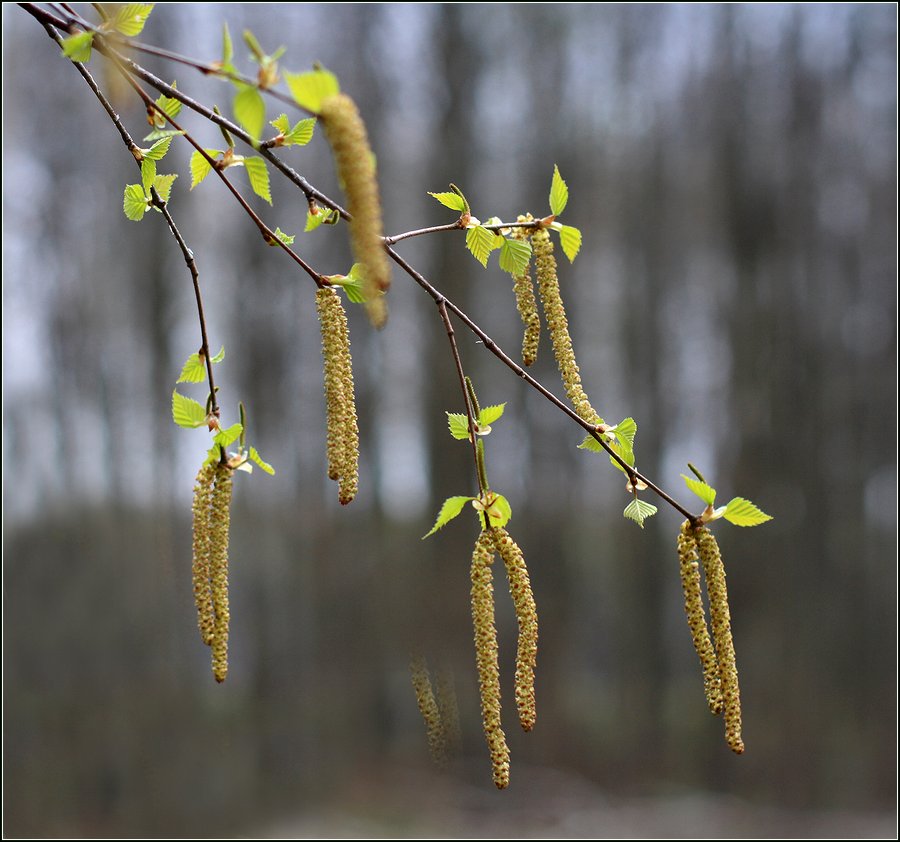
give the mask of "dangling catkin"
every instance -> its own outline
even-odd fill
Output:
[[[193,521],[192,570],[192,581],[194,597],[198,615],[198,627],[202,641],[207,645],[211,645],[214,633],[214,615],[210,582],[210,510],[213,484],[216,468],[214,464],[204,464],[198,473],[195,483],[192,508]]]
[[[439,766],[445,765],[447,756],[446,736],[441,714],[432,685],[428,668],[424,656],[418,655],[411,659],[410,667],[411,679],[420,713],[425,723],[429,750],[433,760]]]
[[[339,294],[329,286],[317,290],[316,297],[322,340],[326,409],[328,477],[339,482],[339,501],[345,505],[352,501],[358,489],[359,436],[355,400],[348,323]]]
[[[537,613],[524,556],[518,546],[504,528],[493,530],[495,548],[505,564],[511,594],[515,607],[519,630],[515,678],[515,696],[521,726],[526,732],[532,730],[536,721],[534,674],[536,663],[538,635]]]
[[[471,570],[471,595],[477,666],[478,672],[484,733],[490,750],[494,783],[501,790],[509,785],[509,752],[501,723],[501,707],[497,636],[494,617],[494,604],[491,566],[494,559],[493,537],[487,529],[480,534],[474,549]]]
[[[524,332],[522,346],[522,359],[525,367],[533,365],[536,360],[540,337],[541,326],[529,262],[522,275],[514,276],[514,291],[516,298],[517,308],[524,326]],[[510,235],[513,239],[527,241],[529,237],[528,229],[515,228]],[[518,217],[517,221],[521,222],[530,221],[530,215]]]
[[[726,741],[734,753],[743,753],[744,749],[741,733],[741,708],[738,675],[731,629],[724,567],[720,551],[714,535],[704,527],[696,531],[700,559],[703,565],[709,599],[711,620],[723,697]]]
[[[722,713],[723,706],[723,698],[718,664],[706,621],[702,598],[696,539],[689,521],[685,521],[679,533],[677,544],[686,615],[694,646],[702,666],[705,693],[710,710],[714,714]]]
[[[217,682],[223,682],[227,676],[228,664],[228,636],[230,619],[228,589],[228,555],[231,499],[232,495],[232,469],[225,465],[219,464],[216,469],[215,486],[212,493],[210,520],[210,575],[214,614],[214,631],[212,643],[212,671]]]
[[[383,227],[380,201],[374,162],[364,123],[353,100],[342,93],[325,98],[321,104],[319,116],[334,155],[338,175],[347,198],[349,212],[353,216],[350,225],[351,244],[356,259],[366,266],[364,281],[367,309],[372,323],[377,327],[383,326],[388,314],[381,293],[386,292],[390,285],[390,266],[386,252],[381,240]]]
[[[597,425],[600,420],[582,387],[579,368],[576,361],[558,281],[557,266],[553,252],[554,248],[547,229],[542,228],[532,233],[532,242],[536,265],[538,286],[543,308],[555,355],[567,395],[578,415],[590,424]]]

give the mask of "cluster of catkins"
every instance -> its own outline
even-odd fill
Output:
[[[685,598],[685,609],[693,642],[702,666],[705,692],[710,711],[714,714],[724,713],[726,743],[736,753],[743,753],[744,745],[741,734],[741,708],[737,669],[731,628],[724,567],[720,551],[714,536],[707,527],[694,528],[688,520],[681,527],[677,543],[682,584]],[[713,645],[703,606],[699,568],[701,562],[703,567],[710,609]]]
[[[193,588],[201,640],[212,649],[212,671],[217,682],[223,682],[227,676],[228,664],[229,603],[228,594],[228,550],[233,471],[228,465],[214,461],[201,467],[196,479],[193,498],[193,557],[192,570]]]

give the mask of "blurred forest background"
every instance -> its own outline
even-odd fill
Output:
[[[361,106],[378,159],[387,233],[453,220],[427,193],[460,184],[480,218],[545,212],[554,162],[571,187],[565,221],[584,230],[582,255],[560,272],[586,389],[605,418],[636,417],[638,466],[689,507],[700,509],[678,477],[692,459],[727,499],[746,495],[776,519],[756,530],[716,525],[727,566],[743,699],[746,755],[734,757],[704,703],[700,672],[685,624],[675,548],[679,516],[664,505],[643,531],[622,517],[624,478],[602,458],[577,450],[581,432],[460,330],[461,351],[484,403],[508,403],[487,444],[491,481],[514,505],[510,529],[527,557],[541,620],[537,730],[526,737],[515,727],[512,686],[516,623],[498,577],[498,617],[512,780],[508,793],[494,792],[480,723],[469,611],[469,561],[477,527],[469,514],[422,543],[443,498],[474,491],[470,451],[447,435],[445,410],[462,410],[443,328],[431,300],[396,270],[387,329],[375,334],[357,308],[350,314],[363,439],[361,494],[346,510],[325,478],[321,360],[312,285],[279,250],[270,249],[214,178],[189,193],[188,144],[175,142],[162,171],[180,171],[170,206],[199,263],[213,347],[228,350],[217,376],[227,421],[247,403],[251,439],[278,475],[238,476],[232,522],[232,658],[228,682],[216,687],[196,629],[190,582],[190,499],[208,435],[175,428],[168,407],[182,361],[199,346],[190,278],[160,216],[136,225],[122,216],[122,187],[137,180],[133,161],[90,91],[32,18],[3,4],[3,264],[4,834],[19,836],[440,835],[893,836],[896,829],[896,572],[897,10],[888,5],[177,5],[157,7],[141,39],[208,61],[220,57],[221,22],[228,21],[242,69],[252,73],[239,33],[249,25],[265,48],[288,47],[281,66],[298,72],[321,60]],[[478,266],[454,232],[402,243],[397,249],[512,353],[521,334],[508,274]],[[406,666],[413,648],[456,677],[464,750],[444,773],[431,765]],[[267,222],[297,234],[298,251],[321,272],[347,271],[350,261],[344,227],[303,235],[304,197],[273,176],[274,210],[256,201]],[[200,100],[230,109],[231,86],[147,56],[144,65]],[[340,200],[329,152],[319,131],[310,146],[282,156],[317,186]],[[96,57],[90,63],[136,138],[146,133],[145,112]],[[219,131],[192,115],[183,121],[207,146],[221,146]],[[535,374],[561,394],[546,338]]]

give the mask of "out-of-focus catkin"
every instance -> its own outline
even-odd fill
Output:
[[[212,671],[217,682],[223,682],[227,676],[228,666],[228,638],[230,617],[228,587],[228,553],[233,471],[228,466],[219,464],[216,469],[215,484],[212,494],[210,517],[210,571],[211,587],[214,615],[214,631],[212,643]]]
[[[505,529],[494,529],[494,545],[505,565],[509,582],[510,591],[515,607],[519,630],[515,678],[515,696],[520,723],[524,731],[532,731],[536,721],[536,710],[534,680],[537,653],[538,633],[537,612],[523,553]]]
[[[600,418],[593,408],[581,384],[580,372],[576,361],[558,281],[557,266],[553,251],[554,247],[546,228],[540,228],[531,235],[537,273],[538,288],[554,352],[568,398],[579,416],[592,425],[600,423]]]
[[[723,699],[718,663],[709,632],[702,600],[701,585],[696,542],[690,521],[685,521],[679,533],[677,544],[686,615],[694,646],[702,667],[705,693],[710,710],[714,714],[722,713]]]
[[[442,766],[446,764],[447,756],[446,736],[442,717],[432,684],[430,674],[424,656],[418,655],[412,658],[410,664],[411,681],[415,692],[418,707],[425,724],[430,754],[437,765]]]
[[[328,476],[339,483],[339,501],[345,505],[352,501],[358,490],[359,435],[355,399],[348,323],[339,294],[329,286],[317,290],[316,301],[321,332],[324,367],[324,385],[326,401],[326,428]]]
[[[706,580],[712,626],[724,704],[724,716],[726,732],[726,742],[735,753],[743,753],[744,747],[741,732],[741,708],[738,676],[731,628],[724,567],[720,551],[715,538],[708,528],[702,527],[696,533],[697,545]]]
[[[501,790],[509,785],[509,751],[501,724],[501,706],[497,635],[495,624],[492,573],[494,554],[493,536],[486,530],[480,534],[474,549],[471,570],[471,595],[477,667],[478,672],[484,733],[490,750],[494,783]]]
[[[216,468],[214,464],[203,464],[195,480],[192,509],[193,520],[192,569],[192,581],[194,597],[198,615],[198,626],[202,642],[211,646],[214,634],[214,615],[210,579],[210,553],[211,547],[210,522],[212,489]]]
[[[366,266],[364,282],[367,309],[372,323],[379,327],[387,320],[387,310],[381,295],[390,287],[390,264],[381,239],[383,229],[382,214],[374,161],[364,123],[353,100],[342,93],[324,98],[320,108],[319,117],[333,151],[338,175],[347,198],[348,209],[352,217],[350,224],[351,242],[355,258]]]
[[[524,326],[524,330],[522,346],[522,358],[524,366],[532,366],[536,360],[540,338],[541,324],[534,289],[529,260],[529,264],[521,275],[514,277],[514,290],[518,311]],[[510,236],[514,239],[524,241],[529,240],[530,232],[526,229],[514,228]],[[531,221],[530,214],[526,216],[519,216],[517,222]]]

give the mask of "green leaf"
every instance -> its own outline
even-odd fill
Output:
[[[334,219],[336,222],[337,212],[329,208],[318,207],[318,213],[314,214],[308,210],[306,223],[304,231],[309,232],[314,230],[323,224],[328,224]]]
[[[610,443],[613,450],[625,460],[629,465],[634,466],[635,462],[635,458],[633,450],[633,444],[637,429],[637,425],[633,418],[628,417],[618,424],[611,428],[609,432],[613,433],[615,437]],[[622,469],[620,465],[613,460],[614,465]]]
[[[244,159],[244,166],[247,172],[251,187],[256,194],[265,200],[271,205],[272,202],[269,185],[269,176],[265,162],[262,158],[254,157],[248,157]]]
[[[765,513],[749,500],[743,498],[735,497],[726,505],[723,517],[730,522],[739,526],[755,526],[772,519],[772,516]]]
[[[221,454],[221,448],[217,445],[214,444],[207,452],[206,458],[204,461],[203,465],[206,466],[219,461]]]
[[[86,63],[90,61],[92,49],[92,43],[94,32],[80,32],[66,38],[62,43],[62,54],[75,62]]]
[[[560,241],[564,252],[571,262],[573,262],[581,247],[582,241],[582,236],[579,229],[571,226],[562,225],[559,230]]]
[[[123,210],[128,219],[135,221],[140,221],[149,207],[149,202],[146,196],[142,185],[137,184],[127,185],[124,191]]]
[[[551,212],[554,216],[558,216],[562,214],[566,206],[568,199],[568,189],[566,183],[562,178],[559,172],[558,166],[554,165],[554,169],[549,200]]]
[[[251,446],[249,449],[249,458],[259,467],[265,472],[271,475],[275,475],[275,470],[273,466],[263,460],[260,456],[255,448]]]
[[[174,182],[177,178],[179,174],[160,174],[155,177],[152,185],[163,202],[168,202]]]
[[[634,521],[642,528],[645,520],[654,515],[658,511],[657,507],[638,498],[634,498],[625,509],[623,513],[625,517]]]
[[[147,150],[142,150],[144,159],[149,159],[153,161],[157,161],[162,159],[168,151],[172,138],[166,137],[157,141]]]
[[[152,11],[155,4],[151,3],[130,3],[118,8],[115,16],[110,21],[111,26],[128,37],[133,37],[139,34],[143,29],[147,19]]]
[[[491,526],[501,528],[505,526],[511,518],[512,514],[511,507],[507,499],[503,496],[498,494],[494,496],[493,501],[487,511]]]
[[[606,452],[600,443],[591,435],[587,435],[581,444],[577,445],[579,449],[584,449],[593,452],[600,453],[604,453]]]
[[[160,139],[185,134],[184,130],[164,129],[155,129],[142,139],[145,142],[154,142]]]
[[[251,51],[255,60],[259,61],[266,55],[255,36],[249,29],[245,29],[242,34],[244,41]]]
[[[428,195],[433,197],[444,206],[452,210],[462,213],[465,211],[465,200],[459,195],[452,192],[442,192],[436,193],[428,191]]]
[[[429,537],[460,514],[466,503],[474,499],[474,498],[462,496],[453,496],[444,501],[433,527],[422,539]]]
[[[316,118],[306,118],[298,122],[289,132],[285,133],[285,145],[294,145],[303,146],[309,143],[313,136],[316,123]]]
[[[320,112],[322,101],[340,92],[340,87],[337,77],[329,71],[322,69],[300,74],[284,73],[285,80],[295,101],[304,109],[316,113]]]
[[[282,113],[279,117],[269,123],[280,133],[286,135],[290,132],[290,124],[286,114]]]
[[[221,62],[223,66],[230,66],[233,58],[233,44],[227,22],[223,24],[223,39],[222,60]]]
[[[238,439],[241,434],[243,427],[240,423],[236,423],[227,428],[219,430],[214,437],[214,442],[221,447],[226,447]]]
[[[295,237],[294,235],[289,235],[283,232],[280,228],[276,228],[275,235],[279,240],[287,245],[291,245],[294,243]]]
[[[211,363],[215,364],[219,363],[224,360],[225,354],[225,350],[223,345],[219,352],[211,358]]]
[[[501,248],[499,259],[500,268],[515,277],[523,275],[526,271],[532,254],[531,242],[511,239],[504,239]]]
[[[188,357],[176,382],[179,383],[185,382],[194,383],[202,382],[205,378],[207,374],[205,364],[199,353],[194,353]]]
[[[499,419],[503,414],[506,403],[502,403],[504,404],[489,406],[482,408],[478,418],[478,427],[484,427],[489,426]]]
[[[477,224],[468,230],[466,238],[466,246],[475,258],[486,268],[489,256],[494,249],[500,247],[504,238],[485,228]]]
[[[141,165],[142,186],[144,191],[148,196],[151,187],[156,176],[156,165],[154,160],[149,158],[145,158],[141,161]]]
[[[259,139],[265,122],[265,104],[262,97],[256,88],[250,85],[242,87],[233,99],[233,111],[237,120],[254,139]]]
[[[705,503],[709,506],[713,506],[715,501],[716,494],[716,490],[706,483],[692,478],[682,474],[682,477],[688,489],[696,495]]]
[[[447,412],[449,429],[451,434],[455,439],[462,440],[469,440],[468,416],[464,414]]]
[[[190,161],[190,167],[192,178],[191,190],[204,180],[209,174],[212,168],[210,163],[199,151],[195,151],[191,156]],[[216,149],[204,149],[207,155],[213,158],[221,154],[221,151]]]
[[[179,426],[187,428],[195,428],[206,425],[207,414],[205,408],[195,400],[182,395],[173,390],[172,407],[173,420]]]

